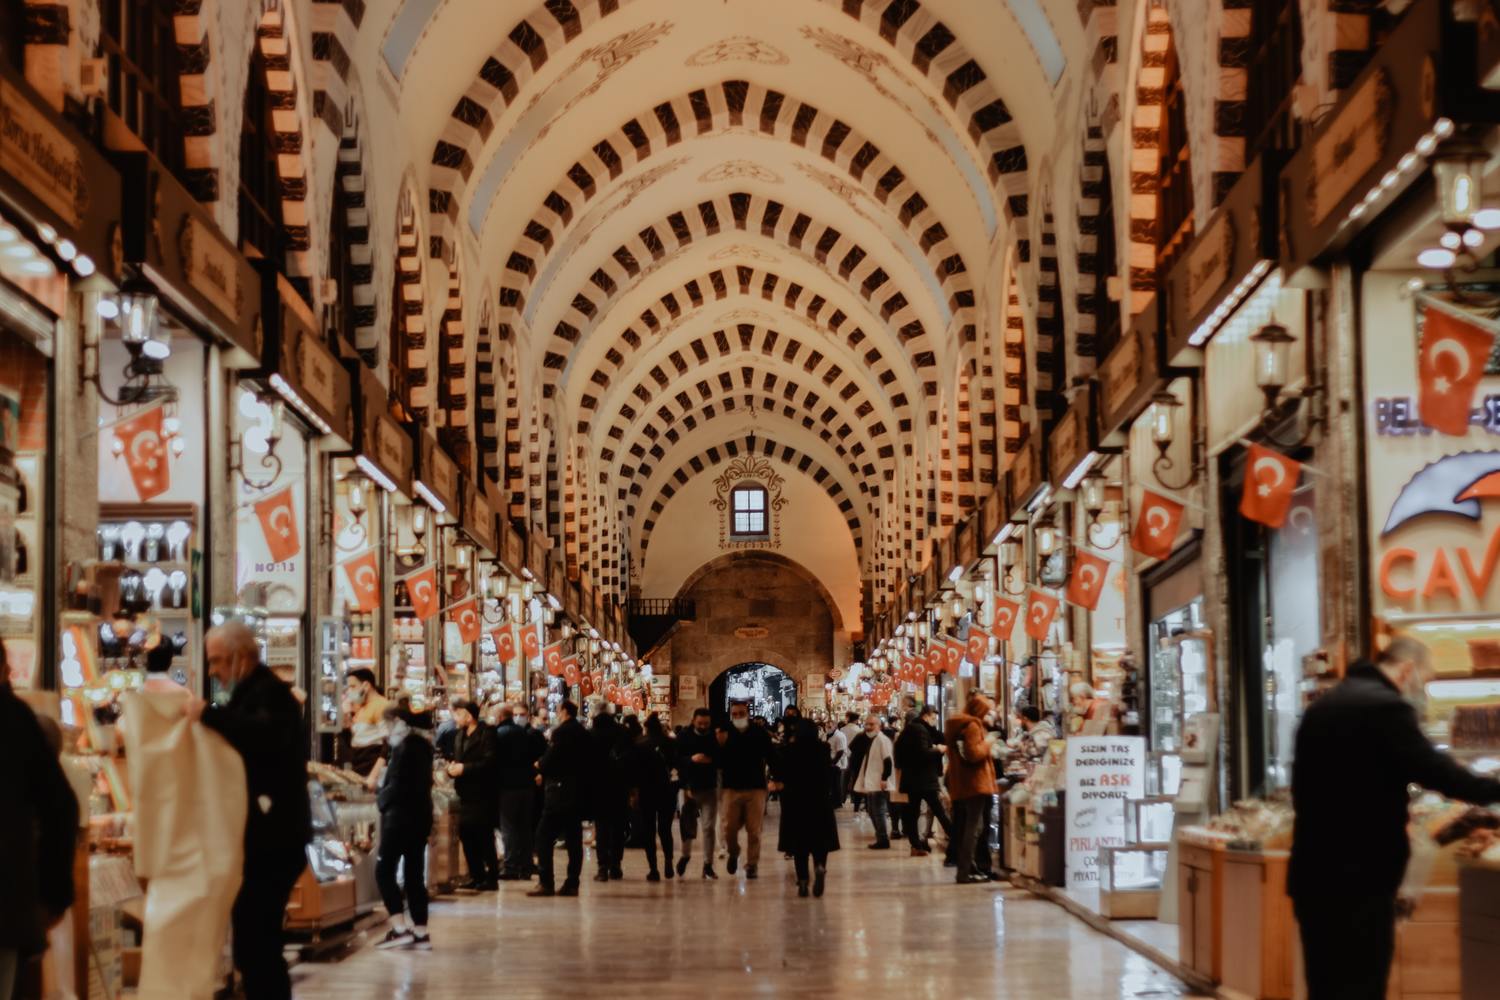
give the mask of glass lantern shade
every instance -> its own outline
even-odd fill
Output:
[[[1432,156],[1432,168],[1438,192],[1440,214],[1443,222],[1450,227],[1465,227],[1471,224],[1475,214],[1481,206],[1483,169],[1487,158],[1486,151],[1479,144],[1456,137],[1445,142]]]
[[[1175,395],[1169,392],[1158,392],[1153,397],[1151,407],[1151,430],[1153,442],[1164,452],[1171,445],[1174,435],[1177,410],[1181,408],[1182,404]]]
[[[1273,400],[1287,383],[1289,375],[1290,347],[1297,341],[1282,324],[1272,322],[1262,327],[1250,339],[1254,345],[1255,359],[1256,383]]]

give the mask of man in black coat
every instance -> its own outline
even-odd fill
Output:
[[[565,700],[558,708],[561,721],[552,734],[549,746],[536,765],[544,792],[544,803],[534,838],[539,885],[527,894],[533,896],[577,896],[583,861],[582,836],[582,818],[588,775],[596,760],[595,748],[588,732],[577,719],[578,709],[574,703]],[[553,855],[555,842],[560,838],[564,840],[568,856],[567,877],[561,888],[555,888]]]
[[[1408,859],[1408,785],[1417,784],[1454,799],[1480,804],[1500,802],[1500,781],[1479,777],[1436,749],[1423,734],[1413,702],[1419,704],[1432,673],[1425,645],[1404,636],[1393,640],[1372,664],[1363,660],[1351,667],[1344,681],[1309,706],[1297,734],[1293,778],[1293,800],[1296,816],[1288,883],[1304,947],[1309,1000],[1383,1000],[1392,958],[1398,892]]]
[[[188,704],[186,713],[222,735],[244,760],[249,805],[244,841],[244,880],[232,908],[233,956],[248,1000],[285,1000],[291,996],[290,980],[282,954],[283,922],[291,891],[306,864],[306,847],[312,835],[302,709],[291,688],[260,662],[256,637],[248,626],[236,620],[209,630],[205,641],[208,674],[229,696],[223,704],[208,705],[196,699]]]
[[[948,858],[953,859],[955,846],[949,817],[941,802],[939,788],[946,748],[936,727],[937,711],[935,706],[927,705],[909,715],[906,724],[894,745],[895,762],[900,771],[900,791],[907,796],[906,828],[912,856],[920,857],[931,853],[926,839],[921,836],[919,820],[922,804],[926,804],[935,821],[940,825],[948,839]]]
[[[433,824],[432,796],[434,751],[430,715],[394,705],[387,708],[390,750],[387,760],[370,776],[372,785],[378,783],[377,804],[380,815],[380,836],[375,875],[382,899],[390,915],[392,927],[376,947],[380,949],[431,950],[427,927],[429,902],[426,885],[426,848]],[[398,866],[403,874],[400,884],[397,879]]]
[[[713,865],[719,816],[717,753],[720,746],[714,732],[710,709],[701,707],[694,710],[692,723],[680,733],[678,741],[678,769],[684,793],[684,812],[697,814],[698,838],[687,837],[685,829],[677,872],[682,876],[690,862],[694,840],[702,840],[702,878],[718,879]]]
[[[622,866],[630,806],[631,778],[629,765],[632,754],[632,741],[630,735],[601,702],[591,718],[591,730],[598,767],[593,772],[592,802],[594,813],[597,867],[596,882],[623,878]]]
[[[30,707],[15,696],[9,683],[3,644],[0,644],[0,761],[0,857],[0,965],[0,997],[10,997],[21,962],[47,949],[46,932],[61,919],[74,900],[73,861],[78,831],[78,803],[56,756]]]
[[[533,870],[532,837],[536,822],[536,764],[547,748],[546,738],[538,731],[531,728],[525,706],[505,704],[499,709],[499,724],[495,732],[496,755],[498,764],[499,820],[504,856],[500,880],[517,880],[528,878]]]
[[[469,881],[462,887],[479,891],[495,891],[498,887],[498,864],[494,836],[498,818],[498,760],[493,731],[482,721],[479,706],[472,701],[463,701],[454,706],[453,719],[457,726],[452,759],[446,768],[460,800],[459,836],[469,871]]]

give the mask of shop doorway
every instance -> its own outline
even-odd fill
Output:
[[[782,717],[786,709],[796,704],[797,692],[795,681],[779,667],[765,662],[744,662],[724,670],[709,685],[709,705],[717,722],[727,719],[730,702],[743,701],[749,703],[751,716],[761,716],[773,724]]]

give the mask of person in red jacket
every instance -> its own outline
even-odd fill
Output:
[[[953,826],[958,845],[954,853],[957,864],[956,883],[961,884],[988,881],[974,872],[974,866],[979,839],[985,828],[987,815],[997,789],[993,764],[993,752],[997,734],[987,731],[985,719],[993,713],[993,703],[982,693],[976,692],[968,698],[964,711],[950,717],[944,729],[944,741],[947,746],[948,766],[945,779],[953,806]]]

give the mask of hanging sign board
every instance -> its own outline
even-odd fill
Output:
[[[1146,749],[1143,737],[1080,736],[1066,740],[1065,842],[1066,884],[1067,888],[1096,888],[1099,881],[1098,858],[1100,847],[1126,846],[1126,800],[1143,798],[1146,794],[1145,771]]]

